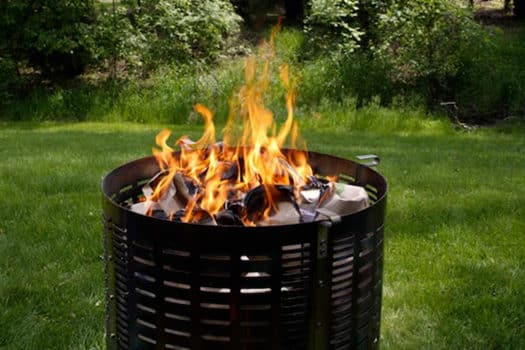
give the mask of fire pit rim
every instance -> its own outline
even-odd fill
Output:
[[[230,230],[238,230],[246,235],[246,230],[254,233],[258,231],[267,232],[268,227],[273,227],[283,229],[296,229],[300,227],[316,226],[324,222],[329,222],[329,219],[316,220],[311,222],[303,223],[283,224],[263,226],[215,225],[217,226],[194,223],[190,223],[178,222],[165,219],[152,217],[136,213],[114,200],[115,195],[119,192],[109,193],[109,182],[112,176],[118,176],[118,172],[125,171],[126,167],[131,167],[140,163],[151,163],[154,161],[156,172],[161,171],[157,165],[154,156],[145,156],[147,157],[138,158],[125,163],[113,169],[104,176],[101,184],[101,188],[104,198],[112,204],[123,210],[126,215],[130,215],[138,219],[142,219],[152,220],[159,223],[164,223],[168,224],[172,227],[188,227],[186,228],[198,227],[204,230],[210,229],[215,230],[223,228]],[[318,156],[341,162],[349,162],[354,164],[355,166],[364,168],[371,172],[380,179],[381,185],[385,187],[376,200],[367,207],[358,211],[344,216],[344,218],[350,218],[359,216],[368,211],[372,210],[381,202],[385,200],[388,192],[388,184],[384,177],[378,172],[370,167],[355,161],[337,156],[313,151],[305,151],[309,158]],[[294,149],[283,148],[283,153],[298,150]],[[179,154],[181,151],[174,151],[173,154]]]

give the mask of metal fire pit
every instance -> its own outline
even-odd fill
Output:
[[[125,202],[137,200],[143,184],[159,170],[153,157],[138,159],[114,170],[103,179],[106,277],[106,325],[108,349],[373,349],[378,347],[381,301],[383,254],[383,233],[387,188],[385,179],[369,167],[341,158],[310,152],[309,161],[315,173],[323,175],[340,175],[340,181],[364,186],[370,196],[371,206],[359,212],[329,221],[265,227],[210,226],[173,222],[140,215],[126,209]]]

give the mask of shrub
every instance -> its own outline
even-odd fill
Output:
[[[17,73],[17,69],[16,64],[12,59],[0,57],[0,106],[12,98],[12,92],[15,87],[19,85],[20,78]]]
[[[523,44],[525,37],[525,28],[515,33],[515,38],[494,27],[488,30],[488,39],[482,48],[471,52],[471,64],[465,66],[460,75],[455,96],[460,112],[460,116],[470,121],[487,122],[512,116],[518,116],[525,117],[525,60],[525,48]]]
[[[127,0],[122,3],[126,6],[118,8],[116,14],[111,13],[111,8],[101,15],[101,20],[105,25],[101,28],[115,28],[114,30],[106,29],[99,30],[99,35],[107,44],[106,48],[101,51],[101,57],[110,57],[115,51],[118,58],[125,60],[129,67],[139,68],[144,72],[148,72],[160,65],[175,63],[185,63],[206,62],[216,59],[228,45],[239,30],[240,17],[236,14],[231,3],[225,0],[202,1],[196,0],[142,0],[139,5],[137,1]]]
[[[387,60],[391,65],[392,69],[390,77],[393,81],[421,89],[431,101],[451,97],[458,77],[464,68],[472,58],[472,53],[479,50],[478,45],[482,45],[484,32],[473,20],[471,12],[445,0],[410,0],[403,2],[396,2],[381,16],[378,28],[382,38],[375,53]]]
[[[415,93],[423,95],[431,108],[443,100],[454,99],[461,80],[479,53],[487,50],[487,39],[485,31],[474,20],[470,10],[458,6],[457,2],[446,0],[420,0],[394,1],[363,0],[358,3],[351,0],[311,0],[311,12],[308,17],[305,30],[310,42],[316,43],[317,54],[328,56],[330,71],[330,89],[337,97],[350,93],[358,97],[359,105],[377,94],[384,103],[399,95],[411,96]]]
[[[0,30],[1,36],[0,55],[9,55],[14,62],[27,64],[42,71],[47,76],[55,75],[72,76],[78,74],[92,61],[95,43],[90,33],[96,18],[95,5],[95,0],[35,0],[31,1],[27,0],[9,1],[0,1]]]
[[[128,12],[126,6],[117,6],[114,8],[104,7],[99,14],[95,31],[94,36],[98,45],[95,57],[99,65],[111,62],[111,66],[119,62],[124,62],[128,71],[133,72],[142,66],[143,58],[143,54],[147,49],[147,40],[145,36],[133,26],[128,16]]]
[[[308,40],[308,44],[312,51],[318,51],[335,50],[341,53],[350,53],[357,47],[362,33],[359,29],[357,20],[358,0],[311,0],[309,12],[305,20],[305,33]]]

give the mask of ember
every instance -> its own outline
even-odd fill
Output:
[[[205,124],[204,133],[199,140],[193,141],[184,135],[175,142],[181,152],[176,152],[167,143],[171,131],[165,129],[157,135],[156,142],[160,149],[154,148],[153,153],[161,170],[143,188],[143,201],[130,205],[134,212],[169,220],[210,225],[236,225],[253,226],[290,224],[313,221],[335,216],[346,215],[368,207],[368,197],[366,191],[361,187],[337,183],[337,177],[322,177],[315,175],[307,161],[307,151],[296,149],[299,138],[298,127],[293,111],[295,95],[287,66],[280,66],[280,81],[286,92],[285,100],[287,112],[286,120],[278,131],[272,112],[264,106],[264,93],[270,85],[270,64],[274,56],[273,45],[274,29],[269,43],[261,48],[263,58],[250,57],[245,64],[245,84],[232,99],[229,119],[223,131],[223,141],[217,142],[215,138],[216,129],[213,120],[213,113],[206,107],[200,104],[194,105],[194,110],[202,116]],[[287,144],[293,148],[284,152],[283,147]]]

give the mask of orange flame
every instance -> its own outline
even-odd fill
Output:
[[[187,203],[182,221],[193,222],[195,210],[204,210],[213,216],[222,210],[229,198],[239,196],[260,185],[264,186],[268,206],[262,209],[266,218],[277,207],[273,200],[274,185],[279,184],[285,185],[305,183],[312,172],[307,160],[307,154],[303,151],[291,151],[285,156],[281,150],[288,140],[292,147],[296,147],[298,136],[298,127],[294,117],[295,92],[289,74],[289,68],[285,64],[279,68],[281,82],[286,91],[285,97],[287,116],[282,126],[278,130],[273,113],[264,105],[264,94],[270,84],[271,79],[270,63],[274,56],[273,42],[280,26],[272,31],[270,43],[260,48],[264,57],[262,62],[255,57],[246,58],[244,70],[245,84],[231,100],[229,117],[223,132],[223,144],[217,144],[215,137],[216,130],[213,120],[213,113],[203,105],[197,103],[193,109],[201,115],[204,121],[204,133],[198,141],[193,142],[186,136],[181,137],[175,142],[180,148],[180,154],[177,158],[166,142],[170,134],[169,130],[163,130],[157,135],[156,142],[161,148],[152,150],[161,170],[167,170],[167,175],[160,180],[150,199],[155,201],[164,195],[178,172],[190,179],[202,189],[197,196]],[[233,166],[237,168],[237,176],[224,176]],[[254,225],[246,218],[242,218],[244,225]]]

